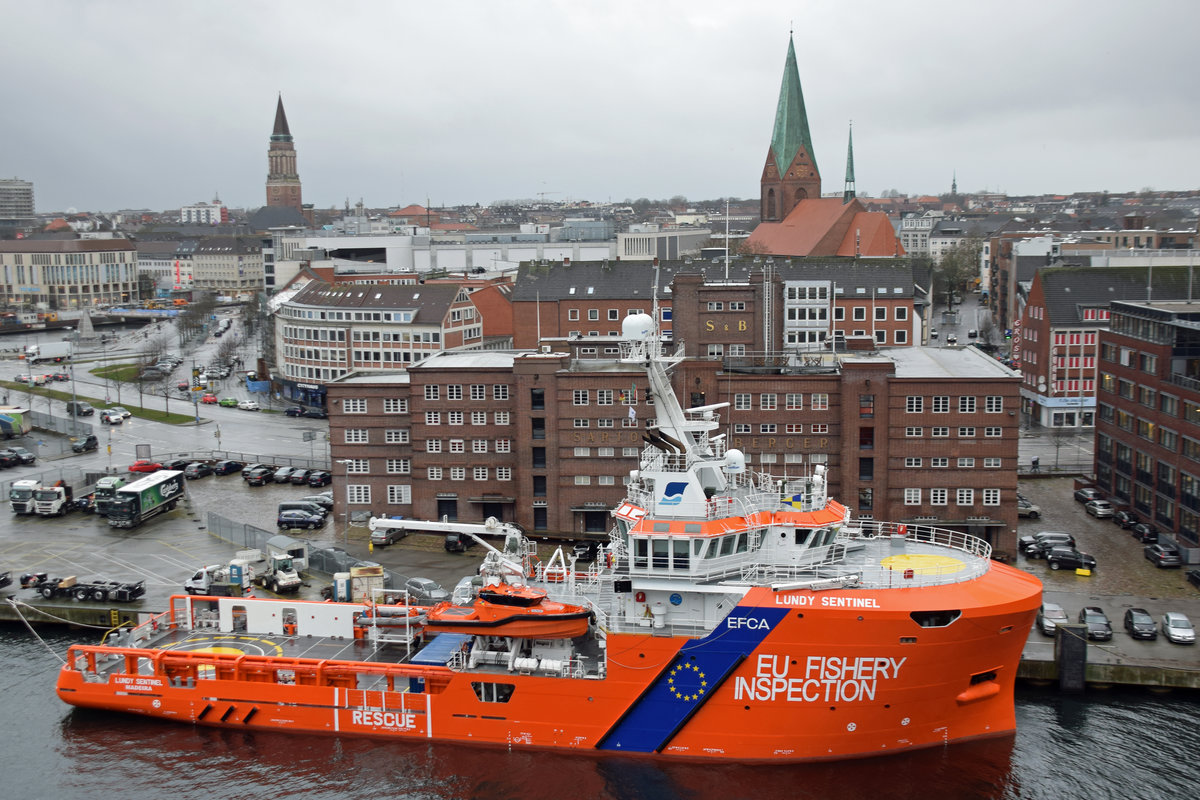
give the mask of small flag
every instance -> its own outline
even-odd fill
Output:
[[[630,420],[636,420],[636,411],[634,407],[630,405],[628,416]]]

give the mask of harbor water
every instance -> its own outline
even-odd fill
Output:
[[[211,729],[72,708],[60,702],[53,691],[60,655],[83,633],[41,628],[45,646],[21,625],[0,625],[0,697],[4,698],[0,742],[3,796],[27,800],[120,797],[124,800],[158,800],[165,797],[285,797],[302,800],[388,797],[403,800],[487,800],[701,798],[770,800],[774,798],[913,798],[1026,798],[1151,799],[1194,794],[1200,738],[1200,698],[1193,694],[1091,690],[1085,697],[1066,697],[1050,689],[1018,688],[1018,732],[1013,736],[881,758],[785,766],[690,763],[542,751],[534,752],[437,743],[416,743]]]

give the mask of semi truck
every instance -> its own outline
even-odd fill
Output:
[[[20,514],[36,514],[35,495],[36,491],[42,487],[38,480],[18,480],[11,485],[9,496],[10,503],[13,513]]]
[[[74,497],[73,488],[61,481],[52,485],[39,487],[35,492],[35,510],[38,516],[62,516],[69,512],[77,509],[89,511],[93,508],[90,498],[81,496],[78,500]]]
[[[9,439],[28,434],[31,430],[30,414],[29,409],[9,406],[0,407],[0,434]]]
[[[161,470],[119,488],[108,507],[108,522],[111,527],[134,528],[158,514],[174,509],[186,492],[183,471]]]
[[[73,598],[79,601],[91,600],[103,602],[111,599],[120,602],[132,602],[145,594],[145,581],[125,582],[95,579],[85,582],[78,581],[75,576],[61,577],[51,577],[44,573],[23,574],[20,579],[22,588],[32,589],[46,599],[63,598]]]
[[[109,508],[115,498],[117,491],[127,484],[127,479],[122,476],[106,476],[97,481],[93,495],[95,508],[95,512],[100,515],[107,516]]]
[[[72,352],[72,345],[68,342],[46,342],[27,346],[25,353],[26,360],[32,364],[43,362],[62,362],[70,359]]]

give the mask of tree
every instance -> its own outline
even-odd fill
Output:
[[[934,278],[935,294],[943,294],[948,309],[953,309],[954,298],[966,291],[969,283],[973,283],[979,275],[979,261],[982,250],[982,240],[978,237],[969,237],[955,245],[944,254],[935,268]]]

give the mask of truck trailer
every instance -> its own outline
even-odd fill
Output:
[[[30,345],[26,348],[25,355],[27,361],[32,364],[44,362],[52,362],[59,363],[70,359],[72,352],[72,345],[68,342],[46,342]]]
[[[124,528],[134,528],[156,515],[175,508],[180,498],[186,494],[183,471],[161,470],[120,488],[109,505],[107,514],[109,526]]]

